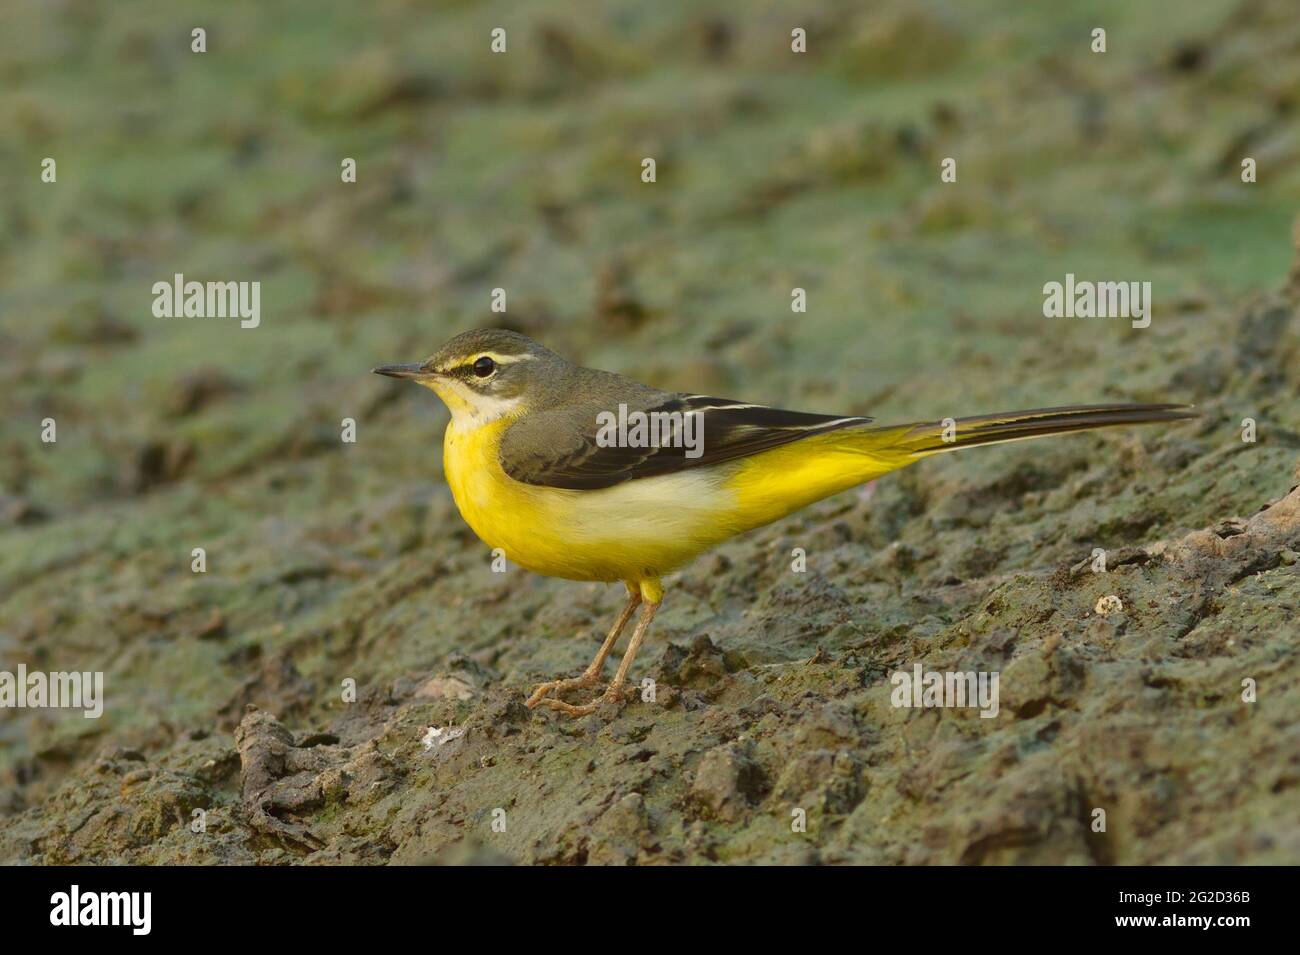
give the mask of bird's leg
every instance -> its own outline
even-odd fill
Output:
[[[533,708],[552,692],[562,692],[569,689],[593,686],[598,682],[605,661],[642,599],[639,589],[629,588],[629,600],[593,660],[581,676],[569,679],[554,680],[537,685],[526,703],[528,707]]]
[[[624,688],[627,672],[652,621],[662,601],[652,601],[646,603],[613,680],[603,695],[585,705],[577,706],[556,699],[542,698],[537,701],[573,716],[581,716],[593,713],[601,703],[610,702],[622,703],[624,696]]]
[[[606,701],[621,701],[627,673],[638,651],[642,641],[657,611],[661,605],[660,600],[646,604],[623,656],[613,681],[609,685],[603,698]]]

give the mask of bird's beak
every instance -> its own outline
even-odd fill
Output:
[[[426,379],[432,377],[434,373],[418,362],[409,364],[393,364],[380,366],[372,369],[373,373],[390,377],[402,379]]]

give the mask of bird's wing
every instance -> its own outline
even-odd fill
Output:
[[[660,395],[655,400],[628,411],[625,432],[617,434],[618,409],[564,407],[529,415],[512,425],[503,438],[499,453],[501,466],[509,476],[523,483],[550,487],[588,490],[609,487],[626,481],[722,463],[786,444],[808,436],[865,424],[873,419],[862,417],[841,417],[783,410],[732,400],[695,395]],[[647,424],[640,441],[636,441],[634,412],[645,413]],[[657,434],[660,447],[648,446]]]

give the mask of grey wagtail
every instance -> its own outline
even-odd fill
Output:
[[[519,333],[490,329],[458,334],[424,362],[381,366],[374,373],[412,380],[434,391],[452,412],[444,440],[444,472],[461,515],[482,540],[520,566],[543,575],[583,581],[624,581],[630,598],[589,666],[579,677],[540,683],[527,701],[579,716],[593,712],[599,703],[622,701],[629,669],[663,598],[662,577],[728,538],[787,516],[803,507],[939,452],[1121,425],[1174,421],[1196,416],[1188,406],[1173,404],[1103,404],[1048,408],[882,427],[868,418],[787,411],[740,401],[660,391],[613,373],[579,367]],[[561,692],[598,685],[606,657],[640,604],[645,603],[616,673],[603,696],[579,706],[558,699]]]

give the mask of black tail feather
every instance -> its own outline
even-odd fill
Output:
[[[925,455],[981,445],[1000,443],[1109,427],[1187,420],[1200,415],[1191,406],[1171,403],[1153,404],[1107,404],[1068,406],[984,415],[933,422],[924,422],[903,426],[898,445],[916,455]]]

